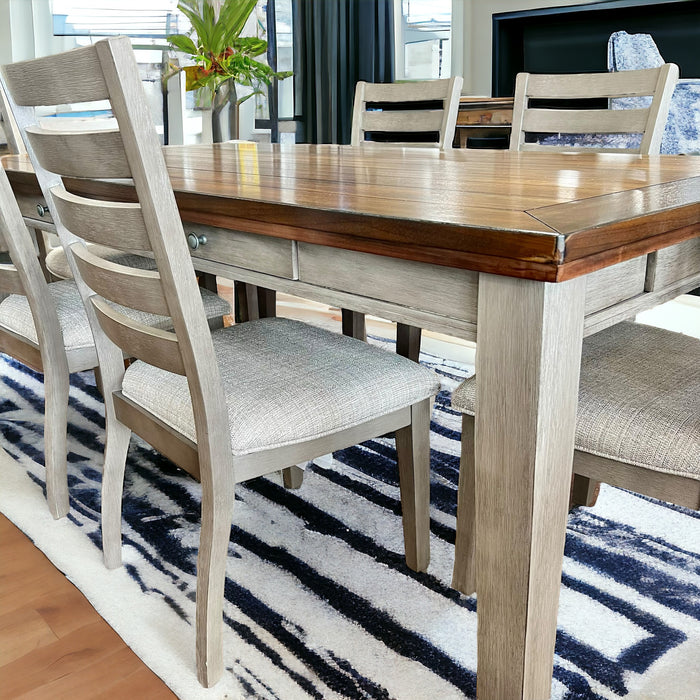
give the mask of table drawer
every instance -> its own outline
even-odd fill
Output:
[[[187,235],[194,233],[197,237],[206,237],[206,243],[200,243],[198,248],[190,251],[193,257],[203,259],[291,279],[296,279],[295,243],[290,240],[230,230],[209,226],[184,223],[184,230]]]
[[[657,251],[651,256],[649,272],[647,282],[647,291],[658,291],[670,286],[677,282],[700,273],[700,238],[695,238]]]
[[[39,195],[34,197],[21,194],[16,196],[20,211],[24,217],[50,223],[54,223],[43,196]]]
[[[588,315],[643,293],[645,289],[645,285],[647,265],[647,256],[641,256],[612,266],[601,269],[587,276],[585,306],[585,313]]]
[[[303,243],[298,243],[299,279],[304,282],[397,304],[466,321],[475,322],[477,314],[478,276],[475,272],[357,252]]]

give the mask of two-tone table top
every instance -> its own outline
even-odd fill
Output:
[[[547,281],[562,281],[700,235],[700,158],[684,156],[646,156],[586,153],[554,154],[458,149],[441,152],[434,149],[321,145],[274,145],[247,143],[165,147],[164,153],[183,218],[187,221],[450,266]],[[31,186],[33,175],[27,157],[12,156],[2,159],[14,187]],[[111,183],[97,185],[68,181],[68,188],[95,195],[129,199],[128,186]]]

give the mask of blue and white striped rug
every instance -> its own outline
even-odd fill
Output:
[[[98,520],[103,424],[102,403],[89,373],[73,376],[69,418],[69,469],[71,508],[69,519],[53,522],[44,502],[42,431],[43,389],[41,378],[7,357],[0,356],[0,444],[14,459],[0,459],[0,509],[27,533],[81,589],[134,650],[183,698],[397,698],[401,700],[473,697],[475,692],[476,602],[450,589],[459,453],[459,417],[450,409],[449,392],[470,370],[426,355],[426,359],[445,379],[436,403],[432,427],[432,563],[427,574],[415,574],[404,566],[394,446],[384,438],[337,453],[332,464],[310,466],[300,491],[286,491],[275,477],[258,479],[237,488],[226,589],[226,677],[216,688],[205,692],[195,681],[192,621],[199,512],[199,486],[141,442],[132,441],[124,502],[124,569],[108,572],[101,564]],[[552,694],[554,698],[662,698],[689,700],[700,697],[700,514],[605,487],[595,508],[574,510],[569,521]]]

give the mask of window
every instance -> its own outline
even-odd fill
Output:
[[[446,78],[451,76],[451,42],[452,0],[401,0],[401,20],[397,27],[396,43],[397,47],[396,79],[412,80]]]
[[[293,33],[292,0],[259,0],[257,7],[257,35],[269,43],[268,57],[272,62],[272,68],[279,72],[293,71]],[[294,141],[293,123],[294,117],[294,76],[275,82],[255,98],[255,123],[257,129],[270,129],[272,139],[282,141]],[[264,55],[257,60],[265,60]]]
[[[103,37],[125,34],[131,38],[140,73],[158,132],[165,140],[164,97],[162,82],[162,71],[165,58],[169,49],[166,39],[167,34],[186,32],[190,27],[185,17],[177,9],[177,0],[86,0],[54,0],[51,5],[54,36],[74,37],[75,46],[85,46]],[[91,105],[89,114],[95,117],[109,112],[109,103]],[[71,113],[67,116],[77,116]]]
[[[186,20],[176,9],[177,0],[121,0],[117,3],[113,0],[53,0],[53,33],[57,36],[88,36],[101,37],[125,34],[133,38],[148,39],[164,39],[168,34],[181,32],[188,27],[182,27]]]

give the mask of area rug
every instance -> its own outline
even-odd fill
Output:
[[[398,485],[393,441],[383,438],[335,454],[332,461],[308,465],[302,489],[288,492],[277,478],[261,478],[237,487],[226,584],[225,678],[213,689],[203,690],[195,679],[193,618],[200,489],[195,482],[140,441],[132,440],[124,501],[124,568],[109,572],[102,566],[98,523],[100,471],[104,432],[102,404],[91,374],[73,375],[69,419],[70,516],[53,522],[45,503],[42,432],[43,390],[41,376],[0,355],[0,446],[9,454],[0,459],[0,509],[30,537],[86,596],[127,643],[182,698],[262,698],[292,700],[307,698],[395,698],[401,700],[474,698],[476,677],[476,601],[449,588],[453,555],[460,417],[450,409],[450,392],[471,369],[425,355],[422,359],[440,373],[444,386],[436,401],[432,425],[432,560],[428,573],[415,574],[403,562]],[[552,693],[553,699],[666,698],[689,700],[700,697],[700,514],[605,487],[595,508],[573,510],[568,527]]]

